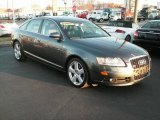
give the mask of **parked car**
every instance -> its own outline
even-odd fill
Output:
[[[138,24],[134,23],[131,21],[111,21],[109,22],[104,26],[101,27],[110,34],[110,35],[118,38],[121,39],[131,42],[132,42],[134,38],[133,36],[135,31],[139,28],[140,28]]]
[[[151,59],[147,51],[135,45],[130,43],[123,40],[118,40],[110,35],[99,27],[91,22],[87,20],[73,17],[42,17],[40,18],[35,18],[26,22],[20,26],[21,27],[13,32],[12,37],[12,41],[14,52],[15,58],[19,61],[24,61],[28,57],[33,58],[44,63],[66,72],[71,83],[76,87],[82,87],[89,84],[96,83],[105,83],[112,86],[126,86],[134,84],[149,76],[150,72],[150,65]]]
[[[18,26],[16,23],[0,23],[0,36],[7,35],[7,34],[11,34],[12,30],[19,27]]]
[[[96,16],[99,14],[101,14],[102,10],[95,10],[93,11],[88,13],[87,18],[87,19],[91,21],[95,21],[96,20]]]
[[[134,35],[135,41],[134,39],[133,43],[143,47],[149,50],[150,49],[160,49],[160,20],[154,20],[147,22],[147,23],[135,32]]]
[[[104,11],[105,10],[95,10],[91,12],[87,15],[87,19],[91,21],[104,22],[105,20],[109,20],[109,13]]]
[[[155,17],[160,15],[160,11],[156,9],[154,9],[154,11],[153,9],[149,15],[148,14],[148,19],[152,20],[156,19],[157,18]]]
[[[76,16],[79,18],[87,19],[88,11],[84,11],[79,14]]]

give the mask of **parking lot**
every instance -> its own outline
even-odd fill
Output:
[[[159,72],[160,64],[160,58],[159,56],[160,52],[156,51],[149,52],[151,56],[152,60],[152,69],[150,77],[147,78],[138,84],[132,86],[124,87],[111,87],[103,85],[81,89],[74,88],[70,83],[68,79],[66,74],[62,72],[30,59],[25,62],[17,62],[13,54],[13,50],[11,46],[9,46],[10,41],[10,37],[5,36],[0,38],[0,120],[64,120],[74,120],[81,119],[88,120],[92,119],[95,120],[100,119],[104,120],[106,119],[113,120],[117,119],[140,120],[159,120],[160,118],[159,110],[160,102],[160,98],[159,94],[160,88],[159,86],[160,82],[159,80],[160,76]],[[144,21],[139,23],[140,27],[145,23]],[[20,24],[21,22],[16,23]]]
[[[152,60],[152,67],[151,76],[144,80],[139,84],[127,87],[111,87],[103,85],[81,89],[74,88],[70,83],[65,73],[61,72],[42,64],[29,59],[24,63],[16,61],[13,54],[12,48],[7,46],[0,46],[0,120],[63,120],[61,119],[71,120],[82,119],[87,120],[91,119],[93,120],[102,119],[116,120],[114,119],[141,120],[159,120],[160,118],[159,110],[160,102],[160,98],[159,93],[160,89],[159,85],[160,83],[159,79],[160,77],[159,70],[160,66],[159,61],[160,61],[159,52],[150,52]]]

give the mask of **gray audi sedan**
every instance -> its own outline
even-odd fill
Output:
[[[32,58],[53,67],[63,71],[67,73],[69,79],[73,86],[80,88],[85,86],[94,84],[103,83],[113,86],[125,86],[132,85],[142,80],[150,75],[150,71],[151,59],[147,51],[142,48],[123,40],[117,39],[111,36],[106,32],[96,25],[90,21],[78,18],[66,17],[60,17],[46,17],[36,18],[29,20],[24,23],[17,29],[13,32],[12,37],[12,43],[14,51],[15,58],[19,61],[23,61],[27,58]]]

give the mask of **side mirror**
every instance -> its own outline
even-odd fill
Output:
[[[49,37],[54,38],[59,41],[60,39],[61,41],[61,37],[62,38],[60,33],[56,32],[54,33],[50,33]]]

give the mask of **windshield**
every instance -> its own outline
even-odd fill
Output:
[[[60,24],[62,28],[65,33],[70,39],[77,38],[79,39],[86,38],[103,37],[108,37],[109,35],[100,28],[94,24],[90,22],[86,22],[87,21],[83,22],[60,22]]]

